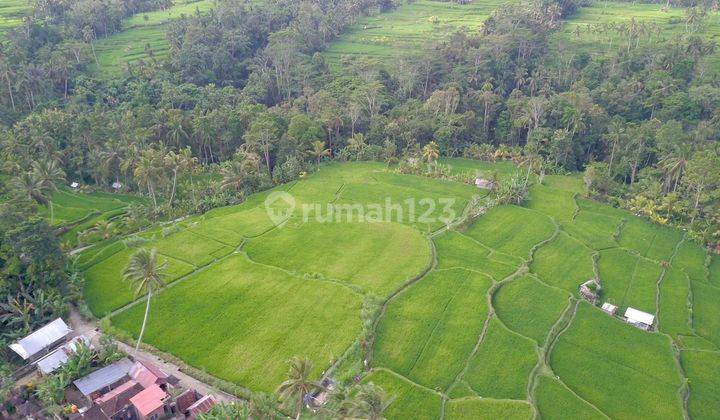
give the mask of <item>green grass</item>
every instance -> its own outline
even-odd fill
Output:
[[[384,414],[387,419],[402,419],[406,418],[434,420],[440,418],[441,402],[441,396],[429,390],[413,384],[405,379],[385,370],[376,370],[366,377],[365,382],[370,382],[381,387],[385,392],[394,399]]]
[[[707,255],[704,249],[696,243],[686,238],[679,246],[672,262],[672,267],[676,269],[681,269],[688,275],[691,280],[707,282],[709,274],[706,264]]]
[[[717,372],[720,372],[720,353],[713,353],[701,351],[682,351],[681,356],[681,360],[684,371],[689,379],[690,393],[690,397],[688,403],[688,410],[692,419],[715,419],[720,418],[720,399],[717,392],[720,387],[720,377]]]
[[[244,248],[254,261],[284,268],[303,274],[319,273],[325,276],[359,286],[364,290],[383,296],[395,289],[404,282],[421,273],[430,264],[430,250],[428,242],[418,231],[401,225],[389,223],[322,223],[310,222],[295,226],[290,223],[248,243]]]
[[[572,413],[572,418],[587,420],[603,419],[607,418],[595,408],[577,396],[557,379],[542,375],[538,377],[538,382],[535,395],[537,405],[540,416],[544,419],[550,420],[567,418],[568,413]]]
[[[0,4],[0,34],[21,24],[24,17],[32,14],[32,6],[28,0],[3,0]]]
[[[464,366],[466,360],[475,345],[486,318],[488,312],[486,293],[492,282],[485,276],[462,269],[453,269],[435,272],[412,286],[391,303],[378,327],[375,365],[386,367],[409,378],[413,381],[433,389],[447,389]]]
[[[530,276],[525,276],[503,285],[493,296],[493,304],[498,316],[508,328],[533,339],[540,345],[544,343],[548,332],[568,305],[569,294],[558,289],[546,286]]]
[[[670,261],[676,246],[681,239],[681,234],[678,230],[653,224],[650,222],[638,217],[628,217],[622,230],[620,237],[620,245],[624,247],[638,251],[642,255],[648,258],[658,261]]]
[[[127,249],[116,253],[110,257],[92,266],[84,272],[86,281],[84,289],[85,299],[93,313],[98,316],[102,316],[132,301],[136,296],[130,284],[123,280],[122,273],[130,257],[137,250],[133,249]],[[192,271],[195,267],[185,262],[161,255],[160,261],[168,263],[166,271],[167,276],[165,280],[169,282]]]
[[[640,41],[640,45],[650,45],[660,43],[670,39],[675,36],[687,33],[684,21],[685,8],[673,6],[663,12],[664,3],[635,3],[612,1],[597,1],[577,10],[556,34],[552,36],[552,49],[570,51],[575,54],[582,53],[588,53],[594,55],[607,55],[615,52],[619,49],[627,49],[628,41],[626,37],[613,30],[601,30],[588,31],[588,25],[594,25],[606,23],[628,23],[632,19],[639,23],[656,24],[662,29],[660,34],[643,37]],[[708,21],[704,28],[696,33],[715,43],[720,39],[720,16],[715,12],[710,12]],[[710,57],[709,62],[715,65],[719,64],[719,57],[716,53]],[[631,47],[635,47],[635,42],[631,42]]]
[[[175,0],[174,5],[166,10],[160,10],[137,14],[123,21],[122,31],[105,38],[101,39],[96,42],[95,48],[99,63],[93,67],[106,77],[116,77],[125,72],[126,65],[141,60],[147,60],[151,57],[148,52],[152,51],[154,57],[159,58],[166,57],[169,51],[169,46],[166,39],[167,22],[179,19],[184,15],[191,16],[198,10],[205,12],[213,8],[213,0]]]
[[[57,193],[53,194],[52,200],[54,213],[54,224],[61,225],[78,221],[93,214],[99,215],[126,207],[130,202],[137,201],[143,201],[143,198],[121,194],[91,193],[83,193],[70,190],[62,187]],[[41,214],[50,219],[50,210],[49,205],[41,208]]]
[[[709,268],[709,279],[712,284],[720,288],[720,256],[714,254],[711,258]]]
[[[461,176],[470,179],[478,177],[489,179],[496,179],[500,181],[508,180],[519,174],[524,176],[521,170],[511,161],[503,160],[494,162],[479,160],[460,158],[440,158],[438,162],[448,167],[451,174]]]
[[[403,3],[394,11],[373,16],[362,17],[341,35],[339,39],[330,44],[323,54],[330,66],[339,70],[341,62],[347,58],[367,57],[389,64],[392,58],[409,51],[417,50],[424,44],[445,39],[461,27],[465,27],[472,31],[478,30],[490,13],[505,2],[497,0],[474,0],[470,4],[464,5],[448,2],[425,0],[420,0],[407,4]],[[437,24],[430,21],[433,16],[437,18]]]
[[[701,282],[693,281],[691,282],[693,301],[693,326],[699,335],[714,343],[716,346],[720,347],[720,310],[718,310],[718,302],[720,302],[720,288],[714,287]]]
[[[654,262],[632,254],[624,249],[610,249],[612,250],[601,251],[599,261],[599,271],[602,288],[602,297],[606,300],[619,306],[621,313],[627,307],[633,307],[649,313],[656,313],[656,285],[662,271],[660,265]]]
[[[145,246],[155,248],[160,253],[185,262],[197,267],[205,265],[216,259],[228,254],[233,251],[232,247],[223,244],[208,237],[197,234],[187,230],[182,230],[160,239]]]
[[[461,267],[481,272],[490,276],[497,281],[501,280],[513,273],[521,263],[519,258],[507,256],[496,253],[490,249],[481,245],[473,239],[460,233],[453,231],[448,231],[434,239],[438,256],[438,268],[454,268]]]
[[[497,318],[493,318],[478,350],[472,359],[469,368],[464,377],[465,381],[479,396],[484,397],[504,399],[525,399],[527,395],[527,388],[530,372],[537,363],[537,356],[534,342],[507,329]]]
[[[517,206],[508,205],[492,208],[467,230],[466,234],[496,251],[528,260],[531,249],[540,242],[551,237],[556,228],[549,217],[538,212]]]
[[[166,290],[153,301],[145,341],[162,350],[171,352],[191,364],[221,378],[232,381],[255,390],[271,392],[284,380],[287,368],[286,361],[295,356],[308,356],[314,364],[313,375],[319,375],[329,361],[339,356],[350,344],[360,331],[359,310],[361,298],[346,288],[332,283],[307,280],[291,276],[280,270],[254,264],[243,255],[234,255]],[[122,329],[137,334],[145,307],[139,305],[113,318],[113,323]]]
[[[650,334],[610,317],[599,309],[582,302],[569,329],[559,338],[550,358],[551,365],[560,379],[584,399],[594,405],[611,418],[681,418],[681,404],[678,391],[680,386],[680,375],[667,337],[659,334]]]
[[[531,265],[531,269],[543,282],[566,290],[577,296],[580,283],[581,284],[594,276],[592,261],[592,251],[580,242],[565,233],[561,232],[555,239],[537,251]]]
[[[573,192],[558,189],[539,184],[535,184],[530,189],[530,198],[527,207],[537,210],[551,217],[560,222],[570,222],[572,219],[576,210],[576,205]]]
[[[445,411],[445,418],[452,419],[484,419],[493,420],[498,419],[513,420],[532,419],[532,408],[529,403],[522,401],[499,400],[472,398],[464,398],[466,399],[451,400],[446,404]]]
[[[660,331],[667,333],[674,337],[681,334],[692,334],[693,332],[690,324],[691,316],[691,309],[689,300],[690,286],[690,282],[686,274],[681,270],[673,268],[667,271],[660,287],[660,300],[658,318],[658,324]]]

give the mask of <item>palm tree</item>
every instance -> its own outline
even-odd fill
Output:
[[[135,349],[135,354],[137,354],[145,329],[149,312],[152,294],[164,285],[163,279],[165,276],[166,262],[160,263],[158,259],[156,249],[149,250],[144,248],[140,248],[131,256],[123,272],[124,279],[129,282],[134,289],[136,296],[140,296],[143,292],[147,293],[146,307],[142,325]]]
[[[319,140],[312,143],[312,148],[305,152],[310,156],[314,158],[316,162],[316,166],[319,170],[319,166],[320,160],[324,157],[329,156],[331,152],[331,149],[325,147],[325,143]]]
[[[116,228],[114,224],[108,220],[100,220],[92,227],[91,231],[99,234],[102,239],[107,239],[111,237],[115,232]]]
[[[288,374],[288,379],[278,387],[277,391],[283,402],[290,404],[291,403],[295,404],[296,419],[299,419],[301,414],[305,396],[312,393],[323,389],[322,383],[310,380],[310,376],[313,368],[312,364],[308,358],[304,358],[294,357],[289,361],[290,367]]]
[[[361,418],[371,420],[379,420],[384,418],[383,415],[386,410],[394,401],[394,397],[390,397],[379,387],[372,383],[368,383],[359,386],[356,394],[350,403],[350,408],[349,413],[352,418]]]
[[[689,160],[692,156],[692,149],[690,145],[684,142],[673,145],[675,146],[660,160],[659,165],[665,174],[666,176],[666,184],[669,190],[671,183],[673,192],[677,191],[678,184],[683,175]]]
[[[220,172],[222,176],[221,187],[222,191],[231,191],[238,192],[242,190],[245,185],[247,174],[244,164],[238,161],[232,161],[223,167]]]
[[[37,177],[48,193],[47,196],[47,201],[49,205],[51,214],[51,218],[50,225],[54,224],[54,210],[52,200],[52,194],[58,191],[56,184],[57,182],[61,182],[65,180],[65,173],[54,160],[46,160],[48,161],[34,162],[33,165],[33,173],[35,173]]]
[[[433,140],[423,147],[422,152],[422,156],[425,161],[429,163],[434,162],[439,158],[440,154],[438,146]]]
[[[25,198],[29,201],[33,201],[40,205],[45,205],[49,203],[49,192],[42,180],[35,172],[26,172],[12,179],[12,184],[21,196]],[[51,206],[51,220],[54,214]]]

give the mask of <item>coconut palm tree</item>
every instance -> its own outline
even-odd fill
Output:
[[[137,354],[146,326],[150,307],[150,303],[153,293],[160,289],[164,284],[163,279],[166,275],[164,270],[168,267],[166,262],[161,263],[159,262],[156,249],[149,250],[144,248],[140,248],[131,256],[123,272],[124,279],[129,282],[134,289],[136,296],[140,296],[144,292],[147,294],[146,307],[142,325],[135,349],[135,354]]]
[[[289,362],[290,368],[288,374],[288,379],[278,387],[277,392],[285,404],[294,404],[295,407],[296,419],[299,419],[301,414],[305,396],[312,393],[323,389],[322,384],[316,381],[311,380],[310,377],[313,368],[312,364],[308,358],[293,357]]]
[[[319,140],[312,143],[312,148],[305,152],[310,156],[314,158],[316,162],[316,167],[319,168],[319,164],[322,157],[330,156],[331,149],[325,147],[325,143]]]
[[[238,192],[242,190],[245,185],[248,175],[243,162],[233,161],[222,167],[220,172],[222,176],[221,187],[222,191],[229,191]]]
[[[379,420],[384,418],[383,414],[390,405],[394,401],[394,397],[389,397],[384,390],[372,383],[368,383],[359,386],[356,394],[350,403],[349,415],[353,418],[361,418],[371,420]]]
[[[423,147],[422,152],[422,156],[425,161],[429,163],[435,162],[439,158],[440,154],[438,145],[433,140]]]
[[[48,193],[47,198],[51,214],[51,218],[50,225],[54,224],[54,210],[52,200],[52,194],[58,191],[56,182],[61,182],[65,180],[65,173],[54,160],[46,160],[48,161],[33,162],[32,166],[33,168],[33,172],[37,177]]]
[[[39,176],[33,172],[26,172],[12,179],[11,183],[18,193],[21,196],[29,201],[33,201],[40,205],[46,205],[50,202],[49,198],[50,192]],[[51,221],[54,215],[52,205],[51,208]]]

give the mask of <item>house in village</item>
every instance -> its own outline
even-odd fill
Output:
[[[90,407],[81,409],[74,419],[91,420],[154,420],[162,418],[174,418],[178,419],[193,418],[200,413],[207,412],[216,402],[213,396],[203,396],[193,390],[186,390],[174,398],[172,390],[179,386],[179,381],[151,363],[143,360],[133,362],[128,359],[123,359],[74,382],[75,386],[89,399]]]
[[[628,307],[624,315],[626,322],[639,328],[647,331],[652,330],[654,322],[655,316],[651,314],[641,311],[631,307]]]

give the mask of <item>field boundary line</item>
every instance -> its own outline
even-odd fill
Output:
[[[454,300],[460,292],[465,289],[461,287],[456,287],[456,290],[452,294],[445,304],[436,322],[422,347],[413,361],[411,365],[408,370],[408,375],[410,374],[423,354],[433,337],[437,329],[444,317],[448,309]],[[465,279],[467,282],[467,277]]]
[[[441,397],[441,398],[447,396],[443,393],[438,391],[420,384],[401,374],[396,372],[392,369],[385,367],[381,366],[373,369],[373,371],[379,371],[388,373],[395,377],[404,381],[411,385],[421,389],[432,393]]]

